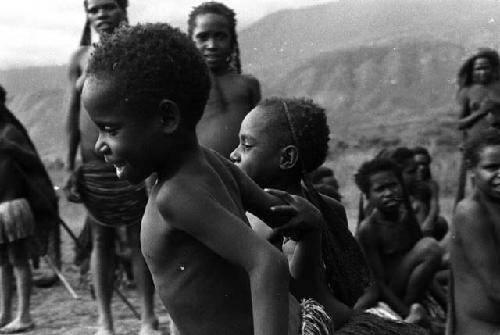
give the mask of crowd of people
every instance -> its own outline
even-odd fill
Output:
[[[114,335],[111,305],[117,262],[128,262],[141,304],[139,335],[160,335],[153,299],[155,291],[171,317],[170,334],[445,334],[496,334],[500,332],[500,230],[495,215],[500,215],[500,131],[498,127],[499,57],[496,51],[484,48],[467,60],[460,70],[457,100],[461,110],[458,125],[464,136],[455,211],[449,224],[440,211],[439,181],[432,177],[432,154],[424,147],[382,148],[376,156],[362,164],[353,177],[361,193],[358,225],[352,235],[334,172],[325,165],[330,132],[325,110],[309,98],[261,97],[259,80],[242,72],[234,11],[220,2],[204,2],[189,13],[187,34],[165,23],[128,25],[126,0],[84,0],[87,20],[79,47],[68,64],[71,92],[67,123],[68,142],[67,177],[64,188],[67,200],[83,203],[87,211],[80,241],[87,241],[98,314],[96,335]],[[54,187],[25,128],[6,107],[6,93],[2,88],[0,98],[0,333],[26,332],[36,327],[30,315],[31,260],[49,253],[49,241],[61,224]],[[16,284],[18,314],[12,315],[12,288]],[[467,169],[471,178],[467,189]]]

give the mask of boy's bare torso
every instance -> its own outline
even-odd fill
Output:
[[[238,134],[241,123],[245,116],[257,103],[260,99],[260,91],[258,81],[253,77],[232,73],[228,73],[217,77],[219,87],[219,91],[214,88],[215,84],[213,82],[209,98],[204,111],[202,118],[197,126],[197,132],[199,143],[218,152],[225,157],[229,157],[229,155],[238,144]]]
[[[454,278],[455,292],[454,297],[456,313],[455,317],[456,323],[455,327],[456,335],[469,334],[500,334],[500,300],[495,301],[489,297],[488,291],[492,283],[485,282],[486,278],[482,278],[480,273],[483,260],[473,256],[471,247],[480,249],[485,242],[477,240],[471,241],[472,236],[470,229],[480,229],[484,231],[480,235],[493,237],[497,252],[489,255],[493,261],[497,260],[500,269],[500,220],[500,206],[485,206],[471,196],[458,204],[457,211],[462,218],[454,223],[451,242],[452,256],[452,263]],[[488,274],[492,277],[498,277],[498,273],[494,274]],[[496,290],[500,292],[500,287]]]
[[[205,154],[205,166],[200,167],[200,171],[205,171],[197,175],[181,173],[160,185],[154,187],[143,219],[141,235],[142,250],[161,298],[182,334],[251,334],[253,330],[251,295],[248,275],[243,268],[233,265],[187,233],[174,227],[162,217],[156,204],[158,193],[169,189],[174,190],[184,189],[186,193],[194,189],[202,193],[207,193],[216,203],[240,218],[242,225],[247,225],[236,179],[225,164],[231,164],[210,152]],[[181,198],[179,204],[189,210],[189,204]],[[175,202],[175,193],[168,198]]]

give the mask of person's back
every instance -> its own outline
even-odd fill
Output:
[[[152,274],[160,296],[175,323],[182,334],[253,334],[252,307],[248,275],[243,268],[232,264],[186,232],[175,228],[161,216],[152,200],[148,205],[143,219],[141,236],[142,250]],[[183,204],[186,195],[179,196],[179,190],[184,194],[195,192],[210,198],[229,212],[240,219],[242,226],[246,221],[237,182],[228,167],[229,162],[224,160],[213,152],[206,151],[195,171],[200,173],[182,172],[163,184],[160,189],[154,188],[151,199],[161,198],[163,202],[168,202],[170,208],[174,207],[189,208],[189,204]],[[212,219],[207,215],[207,220]]]

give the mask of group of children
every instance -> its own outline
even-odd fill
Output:
[[[344,207],[339,201],[320,193],[312,178],[327,158],[329,133],[324,109],[307,98],[269,98],[261,101],[259,82],[251,76],[241,75],[235,13],[222,3],[208,2],[196,7],[189,16],[187,35],[167,24],[126,25],[126,0],[85,0],[85,6],[90,27],[99,33],[99,42],[78,51],[72,63],[74,88],[68,126],[70,137],[69,168],[75,170],[76,147],[80,146],[85,167],[77,172],[87,181],[77,181],[73,172],[66,187],[69,196],[86,204],[94,242],[94,277],[99,306],[99,335],[114,334],[110,308],[113,261],[101,258],[111,253],[113,243],[112,232],[119,226],[141,227],[130,230],[134,248],[142,248],[136,264],[143,304],[141,335],[159,333],[152,306],[152,281],[172,320],[171,334],[424,334],[429,321],[423,302],[429,291],[442,306],[444,299],[435,275],[447,265],[440,240],[450,241],[450,258],[455,280],[453,297],[457,334],[492,334],[500,329],[498,294],[500,289],[498,231],[494,221],[500,196],[500,131],[492,131],[471,141],[465,152],[475,180],[473,194],[458,205],[450,238],[446,240],[447,224],[439,214],[439,189],[430,172],[431,155],[423,148],[386,150],[361,166],[354,177],[367,202],[355,239],[349,231]],[[92,193],[111,198],[125,197],[142,217],[140,226],[124,214],[114,221],[113,210],[92,197]],[[398,315],[393,320],[375,315],[381,302]],[[2,303],[2,321],[10,321],[8,303]],[[143,204],[144,181],[149,178],[151,186]],[[8,277],[1,272],[2,290]],[[108,176],[110,168],[118,178]],[[28,318],[26,330],[33,325]]]

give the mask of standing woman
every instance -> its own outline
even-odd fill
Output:
[[[480,49],[477,53],[468,58],[461,67],[458,74],[458,83],[459,87],[456,99],[460,109],[460,115],[458,123],[459,128],[463,133],[463,140],[466,141],[468,137],[474,137],[474,135],[491,126],[498,126],[496,118],[500,109],[500,71],[499,73],[500,59],[499,55],[496,50],[488,49]],[[464,198],[466,185],[466,169],[464,161],[462,160],[459,177],[458,189],[455,204]]]
[[[126,235],[130,249],[135,280],[137,284],[141,308],[141,335],[160,334],[154,312],[153,298],[154,288],[151,276],[140,251],[140,223],[147,200],[146,190],[144,184],[132,185],[117,178],[114,166],[106,163],[102,155],[94,150],[98,135],[98,129],[92,122],[81,104],[80,97],[87,63],[93,48],[90,44],[92,30],[98,38],[104,34],[110,34],[121,24],[127,24],[127,0],[83,0],[87,19],[80,46],[70,59],[69,74],[71,85],[71,97],[67,122],[67,128],[69,144],[67,162],[69,173],[65,189],[69,201],[83,202],[87,210],[86,225],[90,226],[92,237],[91,267],[98,308],[98,330],[96,335],[107,335],[114,334],[111,312],[111,301],[114,282],[115,256],[116,237]],[[75,163],[78,147],[80,151],[82,164],[77,170]]]

